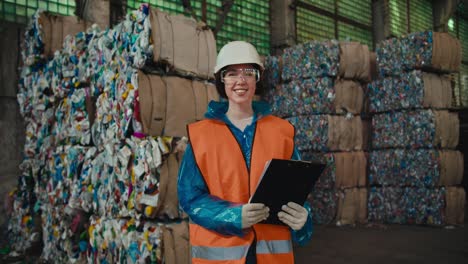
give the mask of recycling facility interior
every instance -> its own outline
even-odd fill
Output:
[[[424,190],[446,186],[468,189],[468,174],[466,168],[468,148],[468,1],[464,0],[300,0],[244,1],[198,0],[187,1],[179,0],[104,0],[100,1],[84,0],[2,0],[0,4],[0,112],[0,195],[0,220],[1,234],[6,236],[11,209],[12,192],[20,185],[24,171],[20,166],[25,158],[28,131],[20,94],[21,71],[25,65],[25,44],[32,17],[40,9],[62,16],[76,16],[98,24],[102,28],[114,28],[126,19],[126,14],[139,10],[144,3],[172,15],[181,14],[205,22],[213,33],[217,49],[231,40],[245,40],[255,44],[267,67],[269,91],[264,99],[269,101],[275,113],[289,119],[298,129],[299,146],[308,146],[300,149],[304,159],[320,159],[335,163],[353,160],[354,182],[348,183],[341,178],[339,165],[335,164],[331,181],[323,180],[316,189],[320,196],[312,205],[318,208],[314,212],[320,224],[346,225],[364,222],[380,224],[394,223],[406,225],[445,225],[446,214],[439,219],[437,214],[396,217],[378,205],[379,201],[392,202],[390,197],[411,197],[404,206],[412,207],[415,199],[439,199],[446,194],[435,190],[428,196],[421,192],[412,193],[413,179],[403,172],[407,185],[399,185],[400,178],[391,178],[393,166],[384,160],[398,160],[401,171],[410,170],[417,171],[418,161],[433,162],[432,158],[435,154],[443,164],[431,164],[421,177]],[[344,69],[346,50],[353,47],[342,44],[350,41],[361,43],[355,47],[360,52],[365,44],[369,56],[375,56],[375,73],[353,73],[350,79]],[[352,215],[352,220],[337,212],[339,206],[323,209],[338,191],[342,197],[365,195],[366,215]],[[445,68],[435,66],[435,47],[429,51],[419,42],[407,45],[414,39],[444,43],[446,49],[460,50]],[[336,145],[327,130],[334,124],[342,124],[344,116],[353,123],[343,129],[361,135],[347,141],[336,138]],[[448,85],[449,94],[423,87],[419,83],[423,79],[424,85],[435,82],[433,76],[444,73],[441,85]],[[429,182],[439,180],[447,166],[459,168],[453,173],[463,175],[457,180],[447,180],[447,184]],[[300,263],[309,263],[310,252],[298,249]],[[429,54],[433,63],[409,57],[413,51],[422,56]],[[303,61],[297,57],[306,52],[313,52],[315,61]],[[297,86],[311,93],[304,98],[303,93],[284,95],[288,91],[294,91]],[[417,263],[428,259],[407,257],[401,263]],[[333,229],[334,235],[350,233],[349,229]],[[435,127],[428,132],[413,120]],[[345,81],[349,79],[365,85],[365,90]],[[463,252],[452,263],[468,258],[468,252]],[[329,87],[334,87],[334,102],[330,103]],[[428,202],[424,205],[442,210],[437,203]],[[307,127],[307,124],[326,124],[327,127]],[[405,142],[400,133],[416,140]],[[306,131],[317,130],[312,140]],[[361,242],[373,235],[364,232]],[[400,227],[394,234],[407,235]],[[308,67],[314,68],[314,72],[299,71]],[[367,124],[369,131],[367,137],[362,135]],[[333,255],[333,249],[322,248],[328,254]],[[405,94],[402,90],[409,86],[413,90]],[[364,261],[374,261],[379,258],[360,258]],[[433,167],[442,170],[432,176]],[[382,93],[380,87],[392,87]],[[342,88],[354,93],[340,93]],[[207,91],[206,98],[216,98]],[[439,127],[445,127],[448,132],[440,131]],[[352,101],[361,96],[363,101]],[[317,257],[316,261],[329,262]],[[292,109],[287,105],[294,104],[296,108]],[[435,32],[447,32],[447,36]],[[459,40],[453,44],[451,38]]]

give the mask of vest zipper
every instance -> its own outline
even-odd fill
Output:
[[[245,162],[244,163],[248,172],[248,188],[249,198],[251,195],[250,187],[251,173],[252,160],[254,148],[255,136],[256,135],[258,120],[255,124],[253,137],[252,140],[252,146],[250,158],[250,166],[247,166],[246,158],[241,146],[241,145],[235,136],[233,132],[227,124],[226,125],[232,136],[233,136],[239,147],[239,149],[243,157]],[[256,247],[257,242],[257,237],[256,232],[254,227],[252,225],[252,230],[254,235],[254,239],[252,244],[251,245],[252,247]]]
[[[241,145],[235,136],[234,133],[229,126],[229,125],[226,124],[226,125],[228,129],[231,133],[235,140],[238,145],[240,151],[243,157],[244,163],[246,167],[248,174],[248,189],[249,197],[251,196],[250,187],[250,168],[251,167],[247,166],[245,154],[243,153]],[[253,143],[255,136],[255,132],[254,133],[254,137],[252,141],[252,149],[250,159],[250,165],[251,163],[253,148]],[[255,125],[255,129],[254,131],[256,131],[256,123]]]

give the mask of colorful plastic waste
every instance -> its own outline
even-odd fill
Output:
[[[406,71],[410,71],[414,69],[427,69],[445,72],[454,72],[458,71],[461,63],[461,45],[459,40],[447,33],[427,31],[417,32],[402,36],[398,38],[391,38],[378,43],[376,49],[378,67],[381,77],[386,76],[398,76]]]
[[[458,143],[459,137],[459,122],[457,113],[445,111],[425,110],[414,110],[412,111],[389,112],[374,115],[372,119],[372,146],[374,149],[393,148],[433,148],[437,147],[446,148],[455,148]]]
[[[339,64],[339,56],[340,54],[338,41],[334,40],[321,42],[315,41],[307,42],[303,44],[288,48],[283,51],[282,60],[283,65],[282,70],[282,78],[284,81],[301,79],[324,76],[337,76]]]
[[[345,116],[327,115],[311,115],[297,116],[286,118],[296,127],[296,135],[295,139],[298,150],[303,151],[307,150],[310,151],[324,152],[333,151],[353,151],[362,150],[363,146],[363,131],[362,122],[360,116],[354,116],[350,113]]]
[[[400,224],[410,224],[433,225],[438,226],[444,224],[445,196],[445,187],[431,189],[433,188],[389,187],[372,187],[369,189],[368,212],[368,216],[369,222]]]
[[[398,77],[386,77],[375,81],[369,84],[367,88],[368,94],[370,101],[370,112],[381,112],[405,109],[440,108],[450,109],[452,102],[452,89],[450,81],[448,77],[419,71],[414,71],[403,73]]]
[[[187,142],[186,138],[163,137],[159,136],[151,137],[143,133],[139,105],[138,82],[138,69],[145,67],[153,55],[153,49],[150,37],[149,5],[145,4],[137,10],[128,13],[124,20],[111,29],[103,30],[93,26],[84,31],[64,37],[63,45],[51,54],[47,53],[43,29],[39,19],[42,11],[36,12],[26,33],[23,53],[24,65],[21,70],[19,85],[18,101],[26,126],[24,156],[17,190],[13,196],[12,209],[8,231],[13,255],[23,251],[42,240],[44,250],[41,257],[45,260],[57,263],[163,263],[161,225],[179,222],[188,216],[179,211],[176,191],[174,187],[183,145]],[[167,73],[163,67],[159,73]]]

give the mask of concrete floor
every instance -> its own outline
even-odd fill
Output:
[[[384,264],[396,263],[401,264],[411,263],[438,264],[449,264],[468,263],[468,226],[451,229],[415,226],[390,225],[347,227],[325,226],[315,226],[314,234],[310,243],[303,247],[295,247],[296,264],[348,264],[352,263],[361,264],[373,263]],[[14,258],[0,258],[0,263],[20,264],[27,263],[39,263],[40,249],[38,248],[27,255]]]
[[[460,227],[452,229],[416,226],[388,225],[389,226],[355,227],[316,226],[314,235],[310,243],[304,247],[295,247],[296,264],[303,264],[315,263],[326,264],[357,263],[363,264],[372,263],[384,264],[391,263],[406,264],[404,263],[449,264],[468,263],[468,228]]]

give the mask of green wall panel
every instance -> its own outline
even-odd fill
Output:
[[[328,11],[334,13],[335,11],[335,0],[304,0],[301,2],[307,3],[320,8]]]
[[[337,10],[339,17],[323,14],[310,10],[305,7],[297,7],[296,12],[296,19],[297,41],[301,43],[312,40],[321,40],[334,39],[358,41],[369,46],[371,50],[373,46],[373,41],[371,28],[372,22],[372,15],[371,0],[342,0],[337,2]],[[323,9],[323,5],[327,2],[329,6],[334,7],[334,0],[330,1],[320,1],[321,5],[316,1],[302,1]],[[357,23],[349,22],[341,17],[348,19]],[[336,10],[332,9],[331,12],[334,14]]]
[[[34,13],[38,8],[54,13],[62,15],[73,15],[75,10],[75,0],[50,0],[46,1],[34,0],[1,0],[0,5],[0,20],[18,23],[22,24],[26,24],[29,19]]]
[[[363,24],[368,26],[372,26],[372,13],[371,0],[348,0],[346,1],[338,1],[338,14],[342,16]]]
[[[468,63],[468,19],[460,18],[459,19],[459,23],[458,27],[459,38],[461,42],[462,50],[462,57],[464,62]]]
[[[339,22],[338,27],[338,31],[339,39],[342,40],[346,40],[357,41],[363,44],[366,44],[371,50],[373,45],[372,40],[372,35],[370,31],[355,26],[348,24]]]
[[[433,30],[433,17],[432,2],[428,0],[409,0],[410,8],[409,16],[410,26],[410,32],[418,32],[428,30]]]
[[[270,22],[269,13],[269,1],[267,0],[260,1],[250,0],[244,0],[242,1],[235,1],[235,3],[228,15],[222,28],[217,36],[217,40],[218,50],[223,45],[232,40],[244,40],[249,42],[256,46],[256,47],[261,54],[265,55],[270,53],[270,31],[269,26]]]
[[[297,10],[297,15],[296,19],[297,23],[296,27],[297,31],[297,39],[299,43],[301,43],[312,40],[318,40],[335,39],[335,35],[334,20],[331,18],[299,7]]]
[[[407,18],[407,9],[406,0],[389,0],[389,6],[390,30],[391,34],[395,36],[400,36],[406,34],[407,32],[408,23]]]

